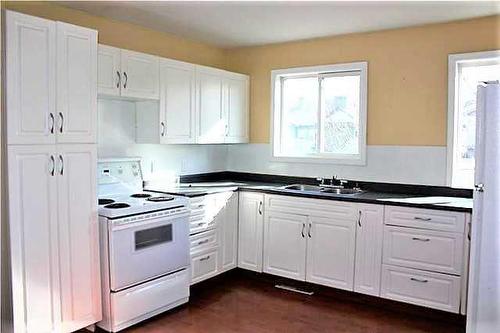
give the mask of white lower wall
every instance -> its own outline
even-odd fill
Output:
[[[247,145],[233,145],[228,148],[227,168],[231,171],[249,172],[299,176],[332,178],[333,174],[343,178],[367,181],[435,185],[446,185],[446,147],[420,146],[367,146],[367,164],[362,166],[303,163],[275,162],[272,158],[271,144],[249,144]]]

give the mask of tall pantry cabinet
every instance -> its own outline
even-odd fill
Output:
[[[97,227],[96,178],[97,31],[60,22],[51,21],[6,10],[6,108],[8,154],[7,158],[12,297],[13,309],[13,328],[15,333],[71,332],[100,321],[101,313]]]

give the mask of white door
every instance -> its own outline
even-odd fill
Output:
[[[6,105],[9,112],[7,119],[7,138],[8,144],[49,144],[55,142],[55,124],[56,72],[55,68],[56,62],[56,23],[51,21],[6,10],[6,75],[7,79],[6,92]]]
[[[356,249],[355,268],[354,291],[365,294],[376,296],[380,295],[381,270],[382,266],[383,230],[384,206],[379,205],[359,204],[358,217],[356,229]]]
[[[121,49],[105,45],[99,44],[98,47],[98,91],[99,95],[120,96],[121,85],[122,81],[122,76],[120,63],[121,57]]]
[[[197,88],[197,108],[198,122],[197,143],[224,143],[225,135],[225,120],[223,116],[223,80],[221,74],[207,70],[205,71],[198,70],[196,74]]]
[[[226,80],[227,88],[227,97],[226,123],[227,126],[225,143],[244,143],[248,142],[249,135],[248,134],[248,127],[249,107],[248,102],[249,94],[248,77],[244,77],[240,78],[230,79]]]
[[[238,232],[238,193],[233,193],[229,199],[224,209],[224,217],[222,222],[221,235],[221,240],[222,244],[221,251],[221,259],[222,271],[226,271],[236,267],[237,265]]]
[[[121,85],[121,96],[140,99],[159,99],[159,58],[152,55],[121,49],[121,68],[122,72]]]
[[[60,313],[58,254],[57,193],[56,153],[53,145],[27,145],[25,146],[12,146],[8,148],[9,213],[10,229],[11,262],[14,332],[19,333],[25,333],[52,332],[59,331]]]
[[[239,220],[238,243],[238,267],[255,271],[262,272],[262,257],[263,235],[263,201],[264,199],[263,194],[256,193],[242,192],[239,195]]]
[[[347,290],[353,290],[355,243],[355,221],[336,217],[317,217],[309,216],[308,235],[306,281]]]
[[[264,222],[264,272],[289,278],[299,280],[305,280],[306,264],[307,223],[308,219],[307,216],[270,211],[266,211]]]
[[[98,247],[98,228],[96,195],[96,171],[97,167],[96,150],[96,145],[71,145],[57,145],[57,164],[56,173],[58,181],[58,208],[61,286],[62,319],[64,331],[74,331],[85,327],[101,319],[100,285],[100,277]]]
[[[57,22],[57,124],[56,128],[57,134],[57,142],[62,143],[95,143],[97,128],[97,31],[60,22]]]
[[[190,64],[161,59],[160,76],[160,143],[195,143],[195,81],[194,66]]]

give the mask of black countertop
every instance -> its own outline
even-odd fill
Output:
[[[163,193],[193,197],[214,193],[230,191],[247,191],[311,198],[364,203],[411,207],[462,212],[472,212],[472,198],[429,194],[415,194],[382,192],[369,190],[358,194],[337,194],[312,191],[303,191],[284,189],[283,186],[288,184],[272,182],[214,180],[209,182],[182,183],[180,187],[172,188],[153,183],[145,184],[145,190]]]

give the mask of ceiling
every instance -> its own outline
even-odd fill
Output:
[[[66,6],[85,11],[92,14],[129,22],[160,31],[226,48],[259,45],[358,32],[372,31],[463,19],[468,18],[500,14],[500,1],[494,1],[366,1],[362,2],[344,1],[325,1],[321,2],[301,1],[195,1],[186,2],[176,1],[64,1],[59,3]]]

